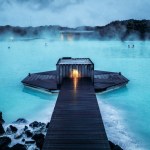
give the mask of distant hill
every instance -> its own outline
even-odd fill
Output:
[[[128,20],[124,21],[116,21],[112,22],[109,24],[105,26],[101,27],[95,27],[95,28],[99,33],[102,38],[118,39],[123,40],[150,40],[150,20]]]
[[[130,19],[132,20],[119,21],[115,21],[108,24],[104,26],[97,26],[93,27],[87,26],[83,26],[75,28],[71,28],[58,26],[49,26],[29,27],[15,27],[7,25],[5,26],[0,26],[0,39],[5,39],[12,38],[12,37],[16,39],[25,38],[43,38],[52,37],[58,39],[61,35],[65,39],[72,36],[75,39],[83,39],[81,38],[89,39],[108,40],[123,40],[121,41],[130,40],[150,40],[150,20],[136,20]]]

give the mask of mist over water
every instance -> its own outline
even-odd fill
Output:
[[[149,81],[150,73],[149,67],[150,65],[150,42],[130,41],[123,42],[113,41],[88,41],[84,40],[80,41],[56,41],[58,40],[53,41],[49,39],[38,39],[40,40],[20,41],[0,41],[0,84],[0,111],[2,111],[6,124],[10,123],[21,117],[25,118],[31,122],[35,120],[47,122],[50,118],[57,98],[57,94],[51,94],[43,93],[24,87],[20,81],[29,73],[39,72],[53,70],[56,68],[55,64],[59,58],[64,56],[77,57],[87,57],[91,58],[95,65],[95,69],[107,71],[122,72],[130,81],[127,86],[107,93],[97,94],[97,97],[104,122],[108,138],[114,142],[122,146],[126,150],[149,150],[150,122],[149,118],[150,114],[150,96],[149,92],[150,80]],[[129,44],[131,48],[127,48]],[[133,44],[135,48],[132,48]]]

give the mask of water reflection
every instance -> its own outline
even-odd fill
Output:
[[[78,70],[77,69],[73,69],[71,73],[71,76],[73,80],[74,90],[75,94],[76,92],[76,91],[78,83],[78,79],[80,78],[80,74]]]
[[[74,89],[75,93],[77,88],[78,82],[78,78],[73,78]]]

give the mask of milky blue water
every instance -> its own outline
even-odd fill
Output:
[[[47,122],[50,118],[57,98],[57,94],[42,93],[25,87],[20,82],[29,72],[31,73],[51,70],[55,69],[55,65],[58,59],[59,58],[64,56],[79,57],[90,57],[95,64],[95,69],[109,71],[122,72],[130,81],[127,86],[107,93],[97,94],[97,96],[105,126],[108,138],[114,142],[117,143],[127,150],[150,150],[150,118],[149,120],[150,112],[150,94],[149,90],[150,86],[150,42],[141,42],[137,41],[131,42],[126,42],[108,41],[104,42],[96,41],[54,41],[44,40],[20,41],[15,41],[11,42],[7,41],[0,41],[0,111],[2,111],[6,123],[10,123],[20,117],[25,118],[30,121],[37,120]],[[136,46],[133,48],[128,48],[128,44]],[[45,42],[47,42],[47,46],[45,46]],[[7,49],[9,45],[11,49]]]

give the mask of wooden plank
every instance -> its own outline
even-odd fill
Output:
[[[94,89],[94,86],[90,78],[83,78],[78,80],[76,88],[74,86],[73,80],[71,79],[64,79],[53,113],[50,124],[48,129],[43,148],[43,150],[80,150],[84,149],[91,150],[110,150],[110,149],[107,137],[105,131],[102,119],[98,105]]]

